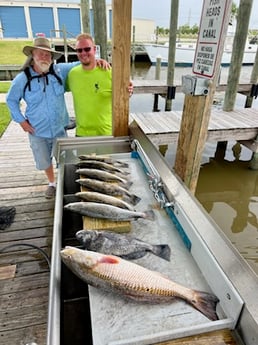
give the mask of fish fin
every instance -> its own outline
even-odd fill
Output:
[[[164,244],[160,244],[162,245],[153,245],[153,254],[154,254],[168,261],[170,261],[171,250],[169,246],[170,245]]]
[[[126,184],[128,187],[129,189],[133,184],[133,182],[132,181],[128,181]]]
[[[153,210],[146,210],[145,212],[144,210],[145,218],[146,219],[148,219],[153,221],[154,219],[155,221],[155,214]]]
[[[125,176],[131,175],[130,174],[130,172],[126,171],[121,171],[120,173]]]
[[[129,181],[125,182],[119,182],[119,185],[124,188],[128,190],[132,185],[134,183],[132,181]]]
[[[141,198],[136,195],[132,194],[130,197],[130,202],[134,205],[138,204],[140,202]]]
[[[148,253],[145,251],[138,251],[140,252],[135,252],[124,255],[120,255],[121,258],[127,260],[133,260],[138,259],[143,257]]]
[[[115,163],[122,167],[128,168],[129,166],[129,164],[128,163],[117,160],[115,160],[114,163]]]
[[[114,264],[118,264],[120,262],[119,259],[113,256],[110,256],[106,255],[102,257],[101,258],[98,262],[99,263],[105,263]]]
[[[194,308],[198,310],[203,314],[209,319],[212,321],[218,320],[218,316],[216,312],[216,306],[219,301],[219,299],[213,294],[201,291],[194,290],[194,298],[192,298],[189,302]]]

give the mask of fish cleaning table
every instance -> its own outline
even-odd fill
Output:
[[[89,285],[90,310],[91,314],[93,345],[148,344],[173,338],[182,332],[197,329],[205,329],[209,323],[211,326],[213,322],[208,320],[205,316],[184,301],[177,299],[169,303],[152,305],[127,301],[111,292],[107,294]],[[140,259],[133,261],[151,270],[160,272],[179,284],[194,289],[211,292],[210,288],[188,249],[187,249],[174,224],[165,210],[161,209],[150,188],[140,160],[123,155],[117,158],[123,160],[129,164],[133,184],[130,189],[131,192],[141,197],[141,201],[134,207],[138,211],[143,211],[149,209],[154,209],[156,219],[152,221],[143,219],[132,221],[132,230],[130,235],[153,244],[168,244],[171,249],[171,258],[169,262],[152,254],[148,254]]]
[[[81,141],[74,140],[70,145],[65,141],[61,141],[59,154],[60,162],[56,201],[53,241],[48,328],[48,345],[66,344],[65,337],[62,332],[73,325],[69,322],[65,322],[62,313],[67,308],[71,319],[80,320],[80,316],[76,316],[77,308],[85,312],[87,297],[89,301],[89,314],[91,326],[91,337],[93,345],[133,345],[154,344],[159,342],[226,328],[233,329],[236,324],[243,305],[243,302],[213,256],[202,236],[182,207],[182,202],[189,206],[187,212],[192,211],[197,214],[202,212],[172,173],[165,167],[162,157],[159,162],[151,161],[136,139],[130,148],[118,150],[117,145],[112,139],[101,140],[99,149],[96,141],[92,140],[87,141],[87,146]],[[106,154],[115,159],[121,160],[129,164],[129,169],[133,183],[129,190],[142,199],[134,208],[138,211],[153,210],[155,214],[155,220],[140,219],[131,222],[131,230],[128,236],[133,236],[152,244],[168,244],[171,249],[171,258],[169,262],[150,253],[134,262],[169,278],[180,285],[193,289],[214,293],[220,300],[216,310],[220,320],[211,321],[201,313],[183,300],[175,299],[170,303],[148,304],[129,301],[111,292],[107,293],[76,280],[75,286],[71,286],[71,279],[63,277],[64,269],[60,262],[60,249],[66,245],[72,245],[76,231],[80,230],[80,226],[74,226],[74,217],[63,214],[63,206],[66,197],[65,193],[73,193],[74,175],[66,172],[67,162],[75,164],[80,154],[90,153]],[[82,319],[82,342],[76,341],[78,335],[74,332],[73,344],[88,344],[89,334],[83,333],[84,329],[89,327]],[[88,296],[80,297],[73,294],[73,290],[80,285],[80,291],[88,291]],[[73,307],[72,314],[69,308],[69,299],[78,307]],[[67,239],[63,238],[64,227],[68,229]],[[161,167],[161,178],[158,172]],[[152,145],[151,152],[156,149]],[[60,301],[64,300],[63,307]]]

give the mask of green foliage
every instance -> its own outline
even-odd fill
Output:
[[[181,36],[190,37],[197,37],[199,29],[199,26],[196,24],[194,24],[191,28],[189,24],[184,24],[178,28],[178,34],[181,38]],[[237,19],[238,12],[238,8],[235,2],[233,0],[231,10],[231,21],[234,21],[232,20]],[[156,30],[156,34],[162,36],[168,36],[169,34],[169,29],[160,27],[157,27]]]
[[[185,35],[190,35],[198,33],[198,27],[195,23],[195,26],[193,27],[191,27],[187,24],[184,25],[179,27],[179,33]],[[197,27],[197,32],[196,33],[196,29]]]
[[[0,82],[0,93],[7,93],[7,91],[8,91],[11,84],[11,81],[2,81],[4,82]]]
[[[4,132],[9,124],[11,120],[11,118],[9,110],[6,104],[4,103],[0,103],[0,138]]]

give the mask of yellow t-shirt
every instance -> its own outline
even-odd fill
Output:
[[[71,69],[68,75],[66,83],[67,83],[67,90],[72,92],[76,121],[76,136],[89,136],[112,135],[112,73],[111,69],[107,70],[97,67],[92,70],[87,71],[82,68],[82,65],[78,65]]]

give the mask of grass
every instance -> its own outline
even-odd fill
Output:
[[[11,120],[11,118],[9,110],[6,104],[4,103],[0,103],[0,138],[9,124]]]
[[[32,41],[28,40],[0,40],[0,65],[4,65],[9,64],[13,65],[14,64],[22,65],[24,62],[26,58],[22,51],[23,47],[27,45],[32,45]]]
[[[0,82],[0,93],[7,93],[8,90],[11,84],[11,81],[2,81],[4,82]]]
[[[23,54],[22,50],[25,45],[31,45],[32,41],[28,40],[24,41],[25,40],[0,40],[0,65],[8,65],[6,64],[15,65],[22,65],[27,57]],[[9,109],[5,103],[0,103],[0,137],[1,137],[9,124],[11,120]],[[10,87],[11,81],[4,81],[0,83],[0,93],[6,93]]]

